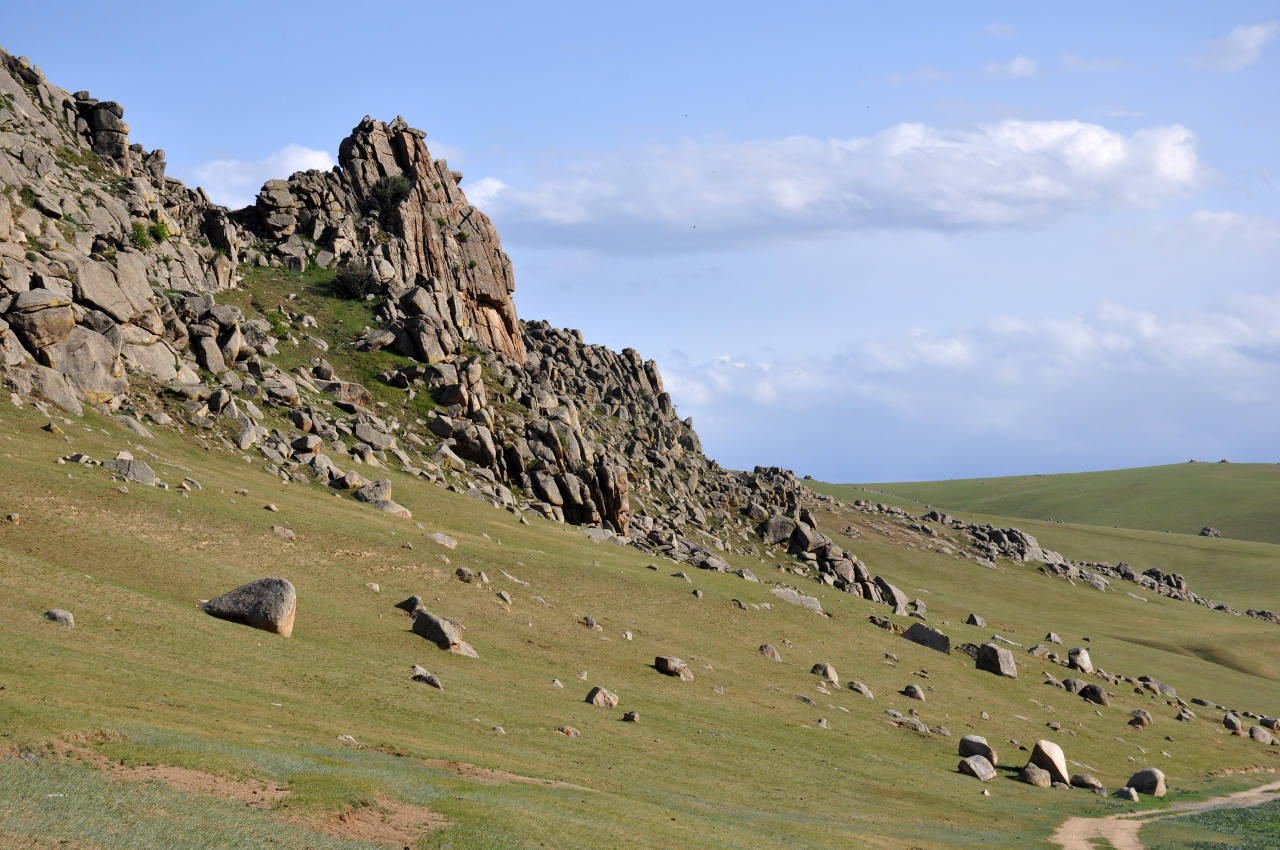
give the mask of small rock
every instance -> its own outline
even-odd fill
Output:
[[[976,756],[981,756],[992,766],[998,765],[998,759],[997,752],[990,746],[985,737],[977,735],[964,735],[959,742],[958,749],[959,755],[963,757]]]
[[[984,783],[996,779],[997,773],[991,762],[983,756],[975,754],[963,758],[958,765],[959,772],[977,778]]]
[[[685,681],[690,681],[694,680],[694,675],[685,662],[677,657],[667,656],[656,656],[654,663],[655,669],[666,675],[679,678]]]
[[[640,717],[638,711],[631,710],[624,713],[622,720],[626,722],[639,723]]]
[[[264,507],[264,509],[270,512],[280,512],[278,506],[273,503],[267,503]]]
[[[811,674],[821,676],[828,681],[835,687],[839,688],[839,678],[834,666],[827,662],[817,662],[811,669]]]
[[[903,695],[909,698],[918,700],[922,702],[926,701],[925,695],[922,689],[914,684],[909,684],[899,692]]]
[[[874,696],[869,687],[860,681],[852,680],[847,685],[848,689],[858,693],[868,699],[874,699]]]
[[[596,686],[588,694],[585,701],[598,707],[615,708],[620,702],[619,697],[615,694],[600,686]]]
[[[576,728],[569,726],[560,726],[555,731],[570,738],[577,738],[581,737],[581,733]]]
[[[73,615],[69,612],[63,609],[54,608],[46,611],[42,614],[45,618],[68,628],[73,628],[75,624]]]
[[[428,535],[428,539],[448,549],[453,550],[457,548],[458,542],[453,538],[438,531]]]
[[[1037,787],[1048,788],[1053,784],[1049,772],[1035,765],[1029,763],[1023,768],[1018,777],[1019,780],[1026,783]]]
[[[778,650],[770,644],[766,643],[759,647],[759,652],[771,660],[781,662],[782,660]]]

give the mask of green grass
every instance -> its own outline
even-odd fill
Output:
[[[1037,791],[1002,775],[983,798],[975,781],[955,774],[957,738],[974,731],[996,741],[1006,764],[1018,767],[1026,757],[1006,741],[1053,736],[1044,723],[1055,719],[1077,734],[1058,737],[1068,753],[1114,789],[1144,762],[1168,772],[1174,801],[1239,787],[1241,778],[1211,779],[1216,768],[1271,763],[1271,751],[1223,735],[1213,713],[1190,725],[1176,724],[1163,701],[1121,690],[1100,716],[1076,698],[1038,683],[1043,663],[1030,659],[1016,682],[976,673],[963,655],[942,656],[869,625],[864,617],[887,610],[805,581],[833,617],[817,617],[771,598],[765,585],[689,570],[704,599],[669,574],[683,568],[628,549],[588,543],[579,530],[536,520],[524,527],[511,514],[392,472],[393,494],[426,527],[384,516],[324,488],[285,484],[234,453],[159,429],[150,462],[167,481],[193,474],[205,488],[189,495],[132,486],[121,495],[101,470],[54,464],[56,456],[79,450],[104,458],[139,441],[96,414],[66,427],[67,440],[40,430],[42,417],[0,406],[0,516],[17,509],[23,522],[0,530],[0,748],[20,749],[99,730],[128,736],[95,748],[126,764],[158,763],[285,783],[295,792],[272,814],[197,798],[140,846],[198,847],[198,828],[265,836],[285,817],[312,817],[377,800],[424,805],[454,823],[423,841],[429,847],[835,847],[1042,847],[1062,816],[1119,812],[1119,803],[1085,794]],[[961,642],[1000,633],[1030,644],[1052,628],[1074,643],[1087,634],[1096,664],[1132,675],[1146,673],[1176,684],[1180,692],[1267,711],[1280,704],[1280,628],[1164,600],[1144,604],[1047,579],[1027,567],[1003,564],[997,572],[933,552],[859,513],[820,516],[822,528],[929,608],[930,621]],[[0,806],[0,835],[40,835],[117,846],[107,812],[148,808],[166,789],[114,782],[76,765],[24,777],[18,787],[32,805]],[[285,575],[299,588],[299,614],[289,640],[206,617],[196,602],[263,575]],[[445,654],[413,635],[393,603],[413,593],[464,624],[479,660]],[[423,759],[455,760],[593,790],[461,777]],[[874,702],[845,690],[823,695],[808,670],[818,659],[871,686]],[[887,725],[883,710],[912,708],[956,737],[924,738]],[[62,826],[49,789],[74,779],[87,784],[85,811]],[[696,681],[668,680],[647,666],[668,652],[691,663]],[[596,683],[621,695],[620,710],[595,709],[582,700]],[[1125,726],[1128,710],[1142,706],[1157,724],[1139,739]],[[77,629],[61,629],[39,615],[54,605],[75,612]],[[489,573],[491,588],[460,583],[451,573],[459,565]],[[409,681],[413,662],[441,676],[443,692]],[[929,703],[916,705],[895,692],[911,681],[928,687]],[[437,529],[458,538],[459,549],[445,553],[424,537]],[[1222,661],[1240,646],[1249,646],[1250,674]],[[782,575],[757,560],[729,557],[767,580]],[[765,641],[781,647],[783,664],[766,661],[756,650]],[[988,617],[988,630],[958,625],[970,609]],[[776,603],[771,610],[739,610],[732,599]],[[270,532],[280,522],[299,534],[293,545]],[[553,730],[575,725],[584,737],[570,741]],[[605,627],[592,633],[578,623],[588,613]],[[354,735],[362,750],[337,745],[338,734]],[[501,578],[501,568],[532,584],[526,589]],[[619,722],[626,708],[640,711],[640,724]],[[499,588],[516,599],[509,611],[494,596]],[[852,539],[833,531],[851,523],[860,533]],[[1189,655],[1178,649],[1191,641],[1206,651]]]
[[[1280,845],[1280,802],[1273,801],[1249,808],[1215,810],[1194,815],[1161,819],[1143,827],[1140,838],[1150,850],[1255,850],[1272,850]]]
[[[924,504],[994,515],[1190,534],[1196,534],[1206,525],[1218,528],[1227,537],[1280,544],[1280,464],[1183,463],[1171,465],[1097,472],[861,485],[862,497],[885,502],[885,493],[918,507]],[[815,489],[851,486],[814,484]]]

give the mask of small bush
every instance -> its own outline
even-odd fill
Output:
[[[408,198],[413,188],[413,183],[406,177],[399,175],[390,175],[377,180],[372,188],[372,196],[384,220]]]
[[[152,242],[148,235],[147,228],[140,222],[134,222],[131,227],[130,238],[131,243],[137,248],[141,250],[146,250],[151,247]]]
[[[161,243],[167,241],[172,235],[164,221],[158,221],[153,223],[149,226],[148,231],[152,239],[157,243]]]
[[[341,265],[336,273],[333,284],[335,292],[341,297],[353,299],[364,299],[366,295],[374,292],[377,286],[377,280],[374,274],[365,265],[355,262],[346,262]]]
[[[472,269],[476,268],[478,264],[476,260],[473,259],[468,262],[468,268]]]
[[[442,217],[437,217],[434,219],[436,223],[441,229],[445,228],[447,224],[446,220]]]
[[[460,230],[457,234],[457,240],[461,243],[466,243],[470,238],[468,233]]]

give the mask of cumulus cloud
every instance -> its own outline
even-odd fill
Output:
[[[1211,70],[1229,72],[1239,71],[1255,63],[1259,57],[1264,46],[1280,33],[1280,22],[1274,20],[1263,23],[1237,26],[1230,34],[1209,44],[1204,54],[1191,59],[1193,66]]]
[[[1274,217],[1244,214],[1232,211],[1198,210],[1191,215],[1189,224],[1193,230],[1216,241],[1233,240],[1244,247],[1259,251],[1267,251],[1280,248],[1280,219]]]
[[[983,70],[988,76],[1012,79],[1018,79],[1034,77],[1038,74],[1039,65],[1036,59],[1020,55],[1008,62],[1004,63],[993,61],[988,63]]]
[[[1272,388],[1280,385],[1280,295],[1243,296],[1200,312],[1166,313],[1103,302],[1091,314],[1059,318],[995,316],[985,323],[944,334],[920,332],[850,342],[836,352],[763,359],[735,355],[665,369],[664,376],[682,415],[693,415],[710,453],[731,466],[748,462],[775,463],[855,480],[899,480],[936,475],[935,454],[948,457],[946,468],[962,473],[970,456],[972,473],[1047,471],[1017,463],[1064,463],[1079,468],[1213,456],[1269,458],[1275,447],[1271,430],[1280,406]],[[808,440],[778,442],[776,417],[803,418]],[[913,434],[927,435],[927,444],[911,441]],[[1021,446],[1027,460],[1015,459]]]
[[[328,170],[336,164],[329,153],[295,144],[289,144],[264,159],[255,160],[222,159],[199,164],[185,170],[178,175],[189,185],[202,186],[213,202],[237,209],[253,203],[258,191],[267,180],[287,178],[295,172],[313,169]]]
[[[575,244],[640,250],[656,245],[702,248],[725,244],[881,228],[961,229],[1014,226],[1085,209],[1156,205],[1199,185],[1203,171],[1194,134],[1180,125],[1147,128],[1128,135],[1086,122],[1009,120],[972,129],[946,130],[920,124],[899,124],[873,136],[826,140],[803,136],[754,142],[685,142],[619,153],[571,157],[523,184],[488,177],[473,182],[468,195],[517,239],[533,235],[540,242],[567,240]]]

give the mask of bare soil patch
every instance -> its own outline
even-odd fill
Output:
[[[596,789],[561,781],[531,777],[463,762],[435,759],[423,759],[422,763],[429,768],[450,772],[462,777],[483,782],[527,784],[595,793]]]

